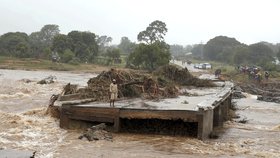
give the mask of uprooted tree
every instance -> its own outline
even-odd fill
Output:
[[[139,42],[143,42],[145,43],[140,43],[135,49],[129,56],[127,62],[127,66],[129,67],[141,69],[153,70],[160,66],[167,64],[168,64],[171,57],[169,50],[169,46],[168,44],[164,42],[164,37],[167,32],[166,24],[163,22],[157,20],[153,22],[145,29],[147,30],[141,31],[138,35],[138,40]]]

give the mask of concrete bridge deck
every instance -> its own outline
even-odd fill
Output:
[[[122,119],[133,120],[133,119],[146,120],[152,119],[165,120],[180,120],[184,122],[188,122],[197,123],[197,139],[206,139],[212,131],[213,127],[222,126],[224,121],[228,120],[228,112],[231,105],[231,96],[233,84],[229,82],[225,82],[223,87],[197,90],[199,89],[186,90],[188,91],[192,91],[197,94],[203,94],[200,96],[180,96],[177,98],[165,99],[158,101],[153,101],[138,99],[132,99],[117,101],[114,108],[109,106],[109,103],[99,103],[95,102],[79,104],[75,104],[75,101],[69,102],[57,102],[61,105],[60,126],[63,128],[71,128],[71,122],[74,121],[103,122],[112,123],[115,131],[118,132],[122,127]]]

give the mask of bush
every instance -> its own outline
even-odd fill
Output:
[[[279,78],[280,76],[280,71],[271,71],[270,73],[271,77],[275,78]]]
[[[72,65],[79,65],[80,63],[78,59],[75,58],[70,61],[68,63]]]
[[[62,58],[62,62],[67,63],[71,61],[75,56],[75,55],[70,49],[66,49],[63,53]]]
[[[263,65],[263,69],[267,71],[276,71],[280,72],[280,66],[269,62],[268,62]]]

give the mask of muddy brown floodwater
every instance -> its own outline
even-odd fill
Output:
[[[78,74],[67,72],[37,71],[7,70],[0,70],[0,148],[21,150],[36,151],[36,157],[43,158],[50,158],[54,157],[63,158],[87,158],[98,157],[102,158],[117,157],[132,157],[139,158],[146,157],[150,158],[189,157],[270,157],[280,157],[280,105],[275,103],[269,103],[256,100],[256,96],[246,94],[247,98],[235,100],[238,108],[237,112],[241,118],[249,121],[246,124],[238,123],[238,120],[234,121],[229,121],[224,124],[224,128],[219,129],[219,138],[202,141],[193,138],[174,136],[136,134],[121,133],[113,134],[113,141],[109,141],[103,140],[90,142],[78,139],[82,131],[68,131],[59,128],[59,120],[52,118],[45,114],[49,97],[62,89],[63,85],[68,82],[85,85],[87,80],[96,75],[87,73]],[[49,75],[55,75],[58,81],[53,84],[41,85],[35,83]],[[33,82],[27,83],[22,79],[29,79]]]

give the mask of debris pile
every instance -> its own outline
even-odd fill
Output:
[[[153,79],[149,77],[147,73],[141,73],[133,71],[119,70],[112,69],[109,71],[105,72],[105,71],[98,75],[97,77],[89,79],[87,88],[81,88],[77,90],[77,93],[80,93],[82,99],[89,98],[95,98],[99,101],[108,101],[109,99],[109,86],[113,79],[115,79],[117,84],[118,84],[118,96],[123,98],[124,97],[141,97],[142,93],[146,93],[150,96],[154,95],[158,95],[156,93],[152,93],[152,92],[156,92],[157,86],[157,82]]]
[[[232,98],[235,99],[246,98],[246,96],[242,93],[242,89],[238,86],[234,86],[233,93],[232,94]]]
[[[53,94],[50,98],[49,103],[47,110],[45,114],[49,115],[56,118],[60,118],[60,114],[59,107],[54,106],[54,102],[59,98],[59,95],[57,95]]]
[[[105,123],[100,123],[102,124],[99,124],[95,126],[93,126],[87,129],[79,138],[80,139],[86,138],[88,141],[99,140],[108,140],[112,141],[113,137],[112,134],[107,131],[106,132],[107,125],[106,127]]]
[[[167,80],[168,81],[172,81],[176,83],[177,84],[184,86],[188,86],[205,87],[211,87],[215,86],[210,80],[200,79],[197,78],[190,74],[190,73],[187,68],[180,69],[176,66],[172,65],[166,65],[157,69],[154,73],[155,75],[163,77],[163,79]]]
[[[57,78],[55,77],[57,76],[53,76],[51,75],[37,82],[37,84],[49,84],[54,83]]]
[[[18,81],[20,81],[25,83],[29,83],[33,82],[29,79],[22,79]]]
[[[78,89],[73,85],[67,84],[63,91],[63,95],[75,94],[79,94],[80,99],[94,98],[98,101],[109,101],[109,86],[113,79],[115,79],[118,86],[118,97],[122,98],[141,97],[147,99],[155,99],[177,97],[179,94],[179,86],[185,86],[189,85],[201,87],[214,86],[212,82],[208,80],[202,80],[192,76],[186,68],[181,70],[176,67],[171,65],[161,67],[152,74],[149,74],[145,72],[129,70],[120,70],[112,69],[109,71],[103,72],[96,77],[89,79],[87,83],[88,85],[87,87]]]
[[[77,93],[78,87],[78,85],[74,85],[69,83],[66,85],[65,85],[63,90],[61,94],[64,95],[72,94]]]
[[[258,100],[266,101],[269,102],[273,102],[280,103],[280,92],[279,87],[280,89],[280,83],[276,82],[269,82],[271,83],[255,84],[246,84],[239,86],[246,92],[254,95],[258,95]]]

